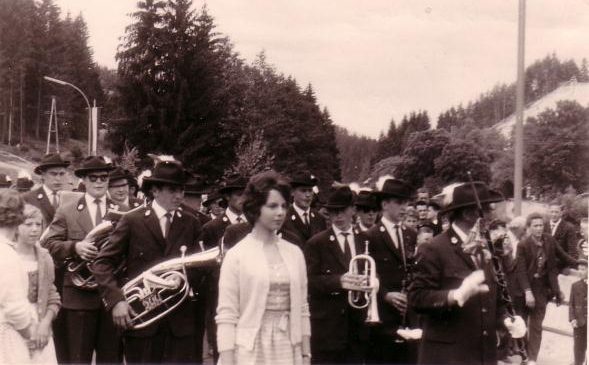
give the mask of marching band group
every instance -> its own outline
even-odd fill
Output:
[[[587,261],[586,219],[582,220],[581,239],[573,226],[563,220],[559,204],[550,205],[550,226],[539,213],[505,222],[495,218],[494,210],[504,198],[481,182],[452,183],[433,199],[425,189],[416,190],[399,179],[387,178],[377,189],[354,192],[347,186],[334,186],[324,202],[319,202],[313,188],[319,183],[313,175],[303,171],[287,178],[271,170],[246,178],[239,176],[227,179],[202,202],[204,187],[175,159],[161,159],[139,185],[129,172],[96,155],[84,159],[73,173],[83,182],[77,193],[63,191],[70,163],[57,154],[47,154],[35,169],[43,184],[28,192],[0,188],[0,363],[202,363],[205,341],[217,364],[494,364],[514,353],[530,365],[537,360],[547,302],[564,300],[556,275],[565,268],[578,268],[583,278],[572,287],[570,320],[575,332],[575,364],[583,364],[586,349]]]

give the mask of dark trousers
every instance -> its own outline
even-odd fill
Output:
[[[546,312],[547,301],[544,299],[536,297],[536,306],[532,309],[527,308],[524,312],[523,318],[527,325],[528,330],[527,343],[527,349],[530,360],[536,361],[537,359],[541,344],[542,338],[542,325]]]
[[[122,344],[120,335],[114,326],[111,315],[103,309],[95,310],[80,310],[62,309],[64,318],[68,356],[67,362],[81,364],[91,364],[93,353],[96,352],[96,364],[106,363],[111,364],[122,363]]]
[[[52,329],[57,361],[59,364],[68,362],[69,355],[65,319],[62,309],[57,315],[52,324]],[[55,278],[54,283],[61,297],[63,290],[64,267],[55,266]]]
[[[584,362],[586,357],[587,341],[587,325],[580,327],[574,329],[574,353],[575,365],[582,365]]]
[[[371,339],[367,354],[366,364],[401,364],[406,365],[413,364],[417,364],[419,341],[399,341],[399,339],[391,335],[391,331],[374,330],[370,337]]]
[[[216,310],[218,302],[218,281],[219,279],[218,274],[213,273],[211,277],[211,286],[209,289],[207,299],[206,297],[205,321],[207,337],[207,341],[210,347],[213,351],[213,359],[215,364],[218,362],[219,356],[217,345],[217,327],[215,319],[216,314]]]
[[[321,351],[314,351],[312,355],[312,365],[324,365],[347,364],[362,364],[362,359],[355,356],[354,355],[350,356],[348,349],[341,349],[343,350]]]
[[[132,364],[183,363],[202,364],[202,346],[201,349],[201,357],[197,358],[194,335],[180,337],[176,337],[171,333],[168,324],[160,325],[155,335],[148,337],[137,337],[125,336],[125,358],[127,364]]]

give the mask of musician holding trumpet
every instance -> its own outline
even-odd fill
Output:
[[[92,266],[92,271],[97,282],[106,308],[112,312],[112,319],[117,327],[126,331],[124,352],[127,363],[202,363],[202,348],[198,345],[203,343],[204,326],[195,329],[195,316],[204,316],[204,309],[196,313],[194,302],[189,300],[180,301],[177,307],[159,320],[148,322],[144,328],[133,330],[138,316],[155,318],[151,310],[157,307],[166,293],[173,292],[187,281],[171,270],[169,275],[149,271],[153,266],[181,255],[181,251],[185,249],[189,253],[199,251],[198,238],[201,232],[201,225],[196,217],[179,209],[182,202],[187,176],[181,163],[172,159],[156,163],[152,176],[144,178],[142,189],[154,196],[151,205],[137,208],[123,216],[117,225],[108,242],[102,248]],[[143,277],[136,302],[146,310],[142,314],[132,309],[128,293],[121,288],[121,279],[117,277],[116,271],[123,259],[127,278]],[[200,277],[197,273],[189,272],[188,280],[196,294]]]
[[[497,342],[496,331],[501,326],[505,326],[513,338],[522,338],[526,330],[524,321],[513,313],[504,274],[496,264],[500,258],[494,254],[483,232],[482,220],[491,217],[493,203],[503,200],[502,195],[490,190],[481,182],[451,184],[444,189],[439,197],[443,202],[442,214],[448,215],[451,225],[449,229],[434,238],[432,242],[419,246],[414,277],[409,293],[409,299],[415,309],[423,315],[423,336],[419,351],[419,364],[497,364]],[[524,361],[525,347],[520,349]]]
[[[328,212],[332,226],[313,236],[304,247],[308,273],[312,335],[311,340],[312,364],[360,364],[364,361],[367,336],[364,321],[367,315],[366,311],[353,308],[349,301],[348,288],[358,288],[349,299],[353,301],[361,301],[356,305],[363,305],[366,300],[363,290],[369,289],[368,277],[359,272],[364,269],[364,263],[358,263],[359,267],[356,274],[349,272],[351,258],[365,252],[364,241],[357,230],[353,229],[353,219],[355,214],[354,195],[348,186],[335,189],[328,198],[328,202],[324,206]]]

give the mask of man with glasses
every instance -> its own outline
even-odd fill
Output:
[[[130,195],[129,187],[130,187],[129,181],[132,179],[130,172],[119,166],[109,173],[108,195],[115,203],[119,205],[122,211],[127,211],[139,207],[143,202],[142,200]]]
[[[119,210],[106,196],[110,172],[114,168],[100,156],[90,156],[83,160],[75,175],[83,180],[86,191],[80,198],[65,202],[58,207],[53,220],[44,236],[41,244],[49,250],[55,262],[61,262],[72,260],[91,262],[96,258],[98,251],[94,243],[86,240],[86,235],[97,225],[101,223],[105,214],[110,210]],[[72,280],[73,274],[66,271],[64,282],[62,301],[62,307],[65,329],[65,339],[68,352],[65,362],[88,364],[92,362],[93,353],[96,352],[96,363],[122,363],[121,342],[109,313],[104,308],[97,290],[88,290],[77,287]]]

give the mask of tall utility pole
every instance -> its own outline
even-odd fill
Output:
[[[522,209],[523,170],[523,126],[525,99],[525,71],[524,67],[525,45],[525,16],[526,0],[519,0],[518,35],[517,81],[516,98],[516,113],[515,136],[515,160],[514,183],[514,214],[517,216],[521,215]]]

